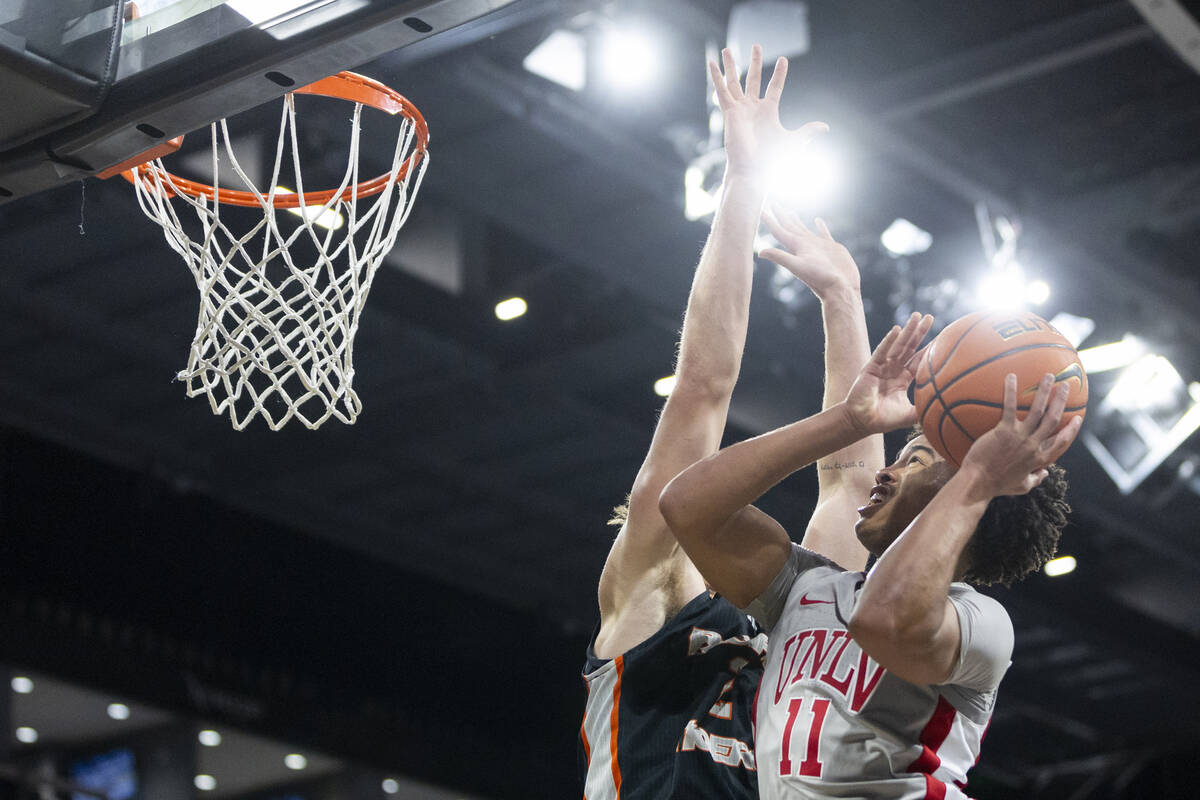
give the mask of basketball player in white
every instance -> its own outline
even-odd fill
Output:
[[[1012,625],[1000,604],[960,581],[1016,580],[1052,555],[1066,513],[1060,469],[1052,466],[1078,432],[1078,418],[1057,432],[1068,391],[1044,376],[1023,422],[1016,419],[1016,376],[1006,378],[1002,422],[975,442],[956,472],[920,437],[911,440],[894,463],[879,472],[854,528],[858,539],[879,559],[869,573],[856,572],[792,543],[780,524],[750,504],[791,473],[863,436],[913,425],[917,415],[906,394],[914,376],[915,354],[932,321],[914,314],[904,329],[894,328],[878,347],[844,401],[802,421],[727,448],[685,470],[665,488],[659,507],[690,558],[714,589],[749,612],[770,632],[771,644],[757,703],[756,749],[761,798],[835,797],[893,799],[964,798],[966,772],[973,764],[1012,650]]]
[[[753,242],[765,196],[771,159],[783,149],[802,147],[824,124],[811,123],[795,131],[784,130],[778,117],[788,62],[781,58],[760,98],[761,49],[753,48],[743,90],[730,53],[723,53],[724,74],[714,63],[709,67],[724,120],[727,163],[721,200],[693,282],[682,329],[674,389],[669,396],[625,508],[617,510],[619,529],[599,581],[600,625],[589,650],[584,676],[589,695],[580,738],[586,757],[585,795],[591,800],[654,798],[757,798],[750,721],[765,640],[758,628],[724,599],[707,592],[704,579],[676,541],[659,511],[658,497],[670,478],[719,447],[745,341],[753,272]],[[827,341],[826,396],[832,404],[843,397],[870,354],[856,268],[846,252],[829,237],[798,231],[784,237],[792,250],[785,265],[810,285],[821,301]],[[870,437],[848,443],[820,474],[820,499],[804,544],[842,563],[865,565],[866,549],[839,532],[853,523],[857,498],[869,490],[874,470],[883,465],[882,437]],[[835,462],[855,469],[834,469]]]

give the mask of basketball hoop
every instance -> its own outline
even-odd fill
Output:
[[[186,383],[188,397],[207,395],[214,414],[228,413],[234,429],[241,430],[258,414],[276,431],[294,417],[313,430],[332,417],[352,425],[363,407],[353,388],[353,342],[375,272],[410,212],[428,161],[428,128],[418,109],[395,91],[364,76],[343,72],[286,94],[269,190],[262,192],[238,163],[225,119],[211,124],[212,185],[172,175],[158,158],[120,173],[134,184],[141,209],[163,228],[167,244],[184,258],[200,291],[200,309],[187,367],[176,375]],[[354,102],[348,163],[339,186],[329,190],[304,192],[296,130],[295,94],[321,95]],[[360,114],[364,105],[398,116],[400,122],[390,170],[374,178],[359,181]],[[223,204],[260,209],[261,219],[235,232],[222,219]],[[221,143],[232,169],[249,191],[220,187],[217,180]],[[179,198],[195,212],[201,226],[197,236],[185,232],[172,198]],[[278,186],[285,145],[291,145],[295,193]],[[274,212],[291,208],[298,218],[295,230],[285,232]],[[360,212],[359,201],[374,197]],[[303,257],[292,249],[310,249]]]

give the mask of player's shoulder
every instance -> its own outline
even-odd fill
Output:
[[[984,593],[964,582],[956,582],[951,584],[948,593],[949,600],[957,606],[964,607],[974,612],[975,616],[984,616],[998,620],[1004,620],[1011,629],[1011,620],[1002,603],[993,597]]]

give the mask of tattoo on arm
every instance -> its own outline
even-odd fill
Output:
[[[848,470],[866,468],[865,461],[859,460],[857,461],[844,461],[820,462],[819,467],[822,471],[843,470]]]

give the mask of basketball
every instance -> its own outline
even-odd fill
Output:
[[[1036,393],[1039,382],[1046,373],[1054,374],[1056,382],[1068,382],[1070,390],[1060,426],[1085,415],[1089,382],[1073,345],[1044,319],[1030,312],[997,311],[968,314],[947,326],[926,349],[919,362],[914,383],[914,403],[923,432],[936,451],[957,468],[973,442],[1000,422],[1002,416],[1005,375],[1015,373],[1018,379],[1018,418],[1023,419]]]

